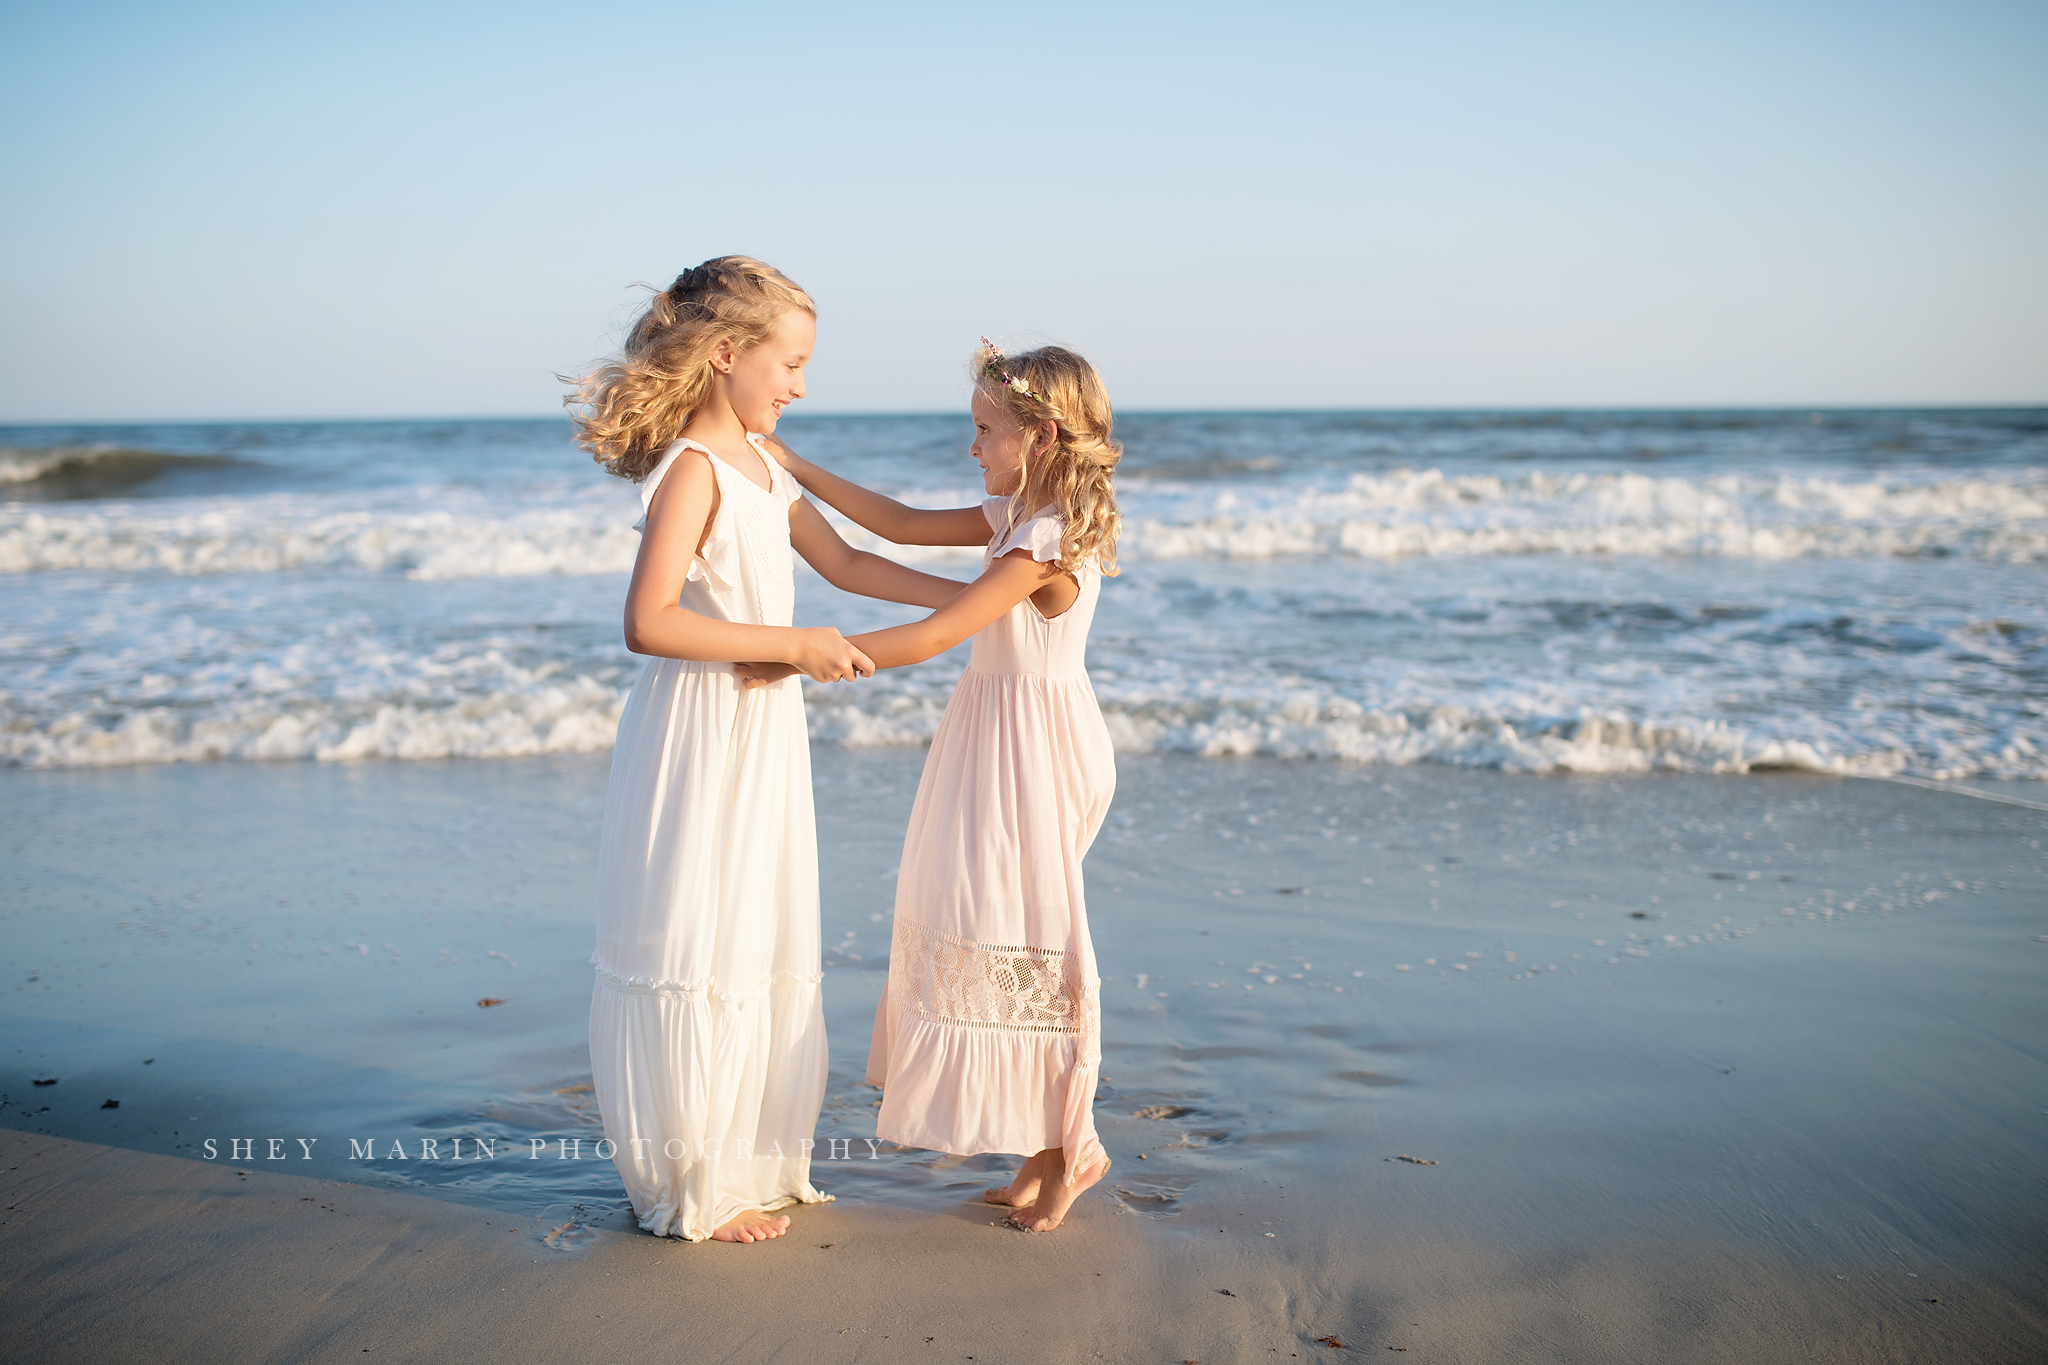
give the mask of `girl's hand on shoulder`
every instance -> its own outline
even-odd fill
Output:
[[[751,690],[767,686],[796,675],[802,671],[793,664],[780,662],[735,662],[732,668],[743,690]]]
[[[763,436],[759,446],[780,464],[784,469],[794,473],[794,466],[804,463],[799,455],[775,434],[770,433]]]

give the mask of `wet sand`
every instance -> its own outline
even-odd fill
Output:
[[[751,1248],[665,1243],[635,1230],[607,1163],[588,1157],[588,879],[605,769],[589,759],[0,773],[8,1053],[1,1132],[0,1331],[22,1359],[549,1359],[681,1339],[691,1359],[1260,1360],[1392,1351],[1440,1360],[2027,1360],[2048,1351],[2048,855],[2040,784],[1973,784],[1994,798],[1801,776],[1555,778],[1448,769],[1124,758],[1118,802],[1090,864],[1091,915],[1105,976],[1105,1068],[1097,1115],[1116,1168],[1055,1235],[1011,1233],[974,1200],[1006,1163],[866,1148],[873,1093],[857,1079],[882,972],[896,847],[921,755],[817,751],[833,1078],[819,1139],[849,1144],[815,1176],[839,1202],[798,1212],[790,1238]]]

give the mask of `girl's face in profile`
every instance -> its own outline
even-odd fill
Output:
[[[734,413],[751,433],[767,434],[774,431],[782,409],[806,394],[802,373],[816,341],[816,319],[799,308],[784,312],[764,342],[734,357],[730,371],[723,375],[725,396]]]
[[[977,388],[972,399],[971,412],[976,434],[969,453],[982,468],[986,493],[1007,497],[1017,492],[1027,450],[1027,434],[1002,407],[992,402]]]

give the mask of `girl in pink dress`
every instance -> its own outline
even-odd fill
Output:
[[[897,544],[986,546],[982,575],[925,620],[850,639],[879,668],[925,661],[972,635],[974,651],[935,734],[909,825],[898,884],[888,986],[876,1017],[867,1078],[885,1089],[876,1132],[888,1141],[958,1154],[1011,1153],[1026,1158],[1011,1184],[986,1195],[1027,1231],[1050,1231],[1110,1166],[1091,1117],[1100,1059],[1099,979],[1085,912],[1081,862],[1107,814],[1115,779],[1111,741],[1083,664],[1086,640],[1104,573],[1113,573],[1119,518],[1110,479],[1119,457],[1106,390],[1094,367],[1074,352],[1052,345],[1009,358],[985,341],[976,368],[973,447],[990,498],[976,508],[915,510],[812,466],[778,444],[777,455],[808,490],[869,530]]]

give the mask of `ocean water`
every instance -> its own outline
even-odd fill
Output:
[[[1122,574],[1105,582],[1089,666],[1116,741],[1124,751],[1470,765],[1525,771],[1741,773],[1766,768],[1939,778],[2048,778],[2048,410],[1777,412],[1201,414],[1124,416]],[[483,757],[605,750],[639,662],[622,647],[618,613],[637,542],[635,492],[576,451],[563,420],[0,428],[0,764],[64,767],[188,761]],[[821,463],[915,503],[953,506],[979,497],[964,417],[789,417],[781,434]],[[814,740],[854,748],[918,745],[930,736],[965,651],[924,666],[809,691]],[[903,619],[907,609],[845,597],[800,568],[798,620],[855,631]],[[978,563],[972,551],[903,549],[900,557],[966,578]]]

